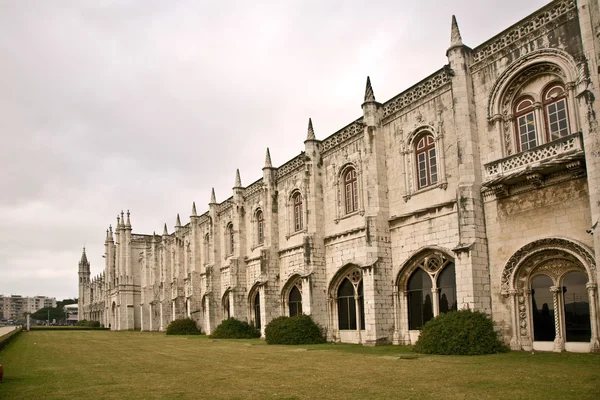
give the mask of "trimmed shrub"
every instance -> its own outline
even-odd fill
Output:
[[[104,330],[108,331],[110,328],[100,327],[77,326],[31,326],[29,331],[79,331],[100,330]]]
[[[76,326],[89,327],[93,328],[97,328],[101,327],[101,325],[99,321],[81,320],[76,323]]]
[[[497,353],[508,351],[508,347],[500,341],[498,335],[494,330],[494,323],[487,314],[469,310],[460,310],[441,314],[426,323],[414,348],[416,352],[428,354],[455,355],[477,355]]]
[[[319,344],[325,342],[321,329],[318,324],[315,323],[309,315],[299,315],[292,317],[279,317],[271,321],[265,328],[265,336],[268,344],[283,344],[287,345],[306,344]]]
[[[167,335],[196,335],[201,334],[200,330],[196,327],[196,322],[189,318],[184,319],[178,319],[171,322],[168,326],[166,332]]]
[[[211,336],[212,338],[229,339],[235,339],[258,338],[260,337],[260,331],[253,326],[244,321],[240,321],[234,318],[228,318],[218,325],[214,331]]]

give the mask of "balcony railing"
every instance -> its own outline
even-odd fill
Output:
[[[525,170],[548,163],[555,160],[559,161],[572,155],[583,153],[583,142],[581,133],[575,133],[534,148],[484,165],[486,181],[493,181],[508,175],[513,175]]]

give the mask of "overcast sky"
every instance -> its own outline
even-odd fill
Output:
[[[296,1],[256,1],[138,0],[52,1],[0,0],[0,294],[45,295],[60,299],[78,296],[77,270],[82,248],[85,244],[93,276],[102,272],[105,231],[120,211],[130,209],[134,233],[161,232],[165,221],[171,233],[178,212],[187,224],[194,200],[200,213],[206,211],[213,185],[219,202],[231,196],[236,168],[240,168],[243,186],[261,177],[266,146],[270,148],[274,166],[280,165],[303,150],[308,118],[312,117],[317,138],[321,140],[360,116],[366,77],[370,75],[377,101],[386,101],[446,64],[452,14],[456,14],[464,44],[474,47],[546,4],[544,0]]]

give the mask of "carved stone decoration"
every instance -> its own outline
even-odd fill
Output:
[[[328,152],[338,148],[338,144],[339,145],[343,143],[364,133],[364,127],[362,122],[362,117],[342,129],[326,138],[322,143],[323,145],[323,156]],[[279,176],[279,170],[278,172],[278,178]]]
[[[453,262],[455,260],[443,251],[436,249],[423,249],[416,254],[407,262],[402,266],[398,275],[397,284],[401,291],[405,289],[409,278],[417,268],[421,268],[429,274],[433,276],[440,271],[447,265]]]
[[[562,238],[545,238],[529,243],[521,248],[510,257],[502,272],[501,281],[501,293],[509,293],[509,289],[513,289],[516,281],[515,276],[516,271],[522,266],[532,265],[537,264],[536,260],[543,259],[551,256],[555,257],[558,252],[568,259],[575,259],[582,264],[591,280],[595,280],[596,274],[596,262],[593,253],[586,247],[578,243]]]
[[[572,11],[572,18],[576,17],[577,4],[575,0],[565,0],[552,5],[548,8],[544,8],[530,18],[518,24],[511,29],[500,35],[494,39],[478,47],[473,50],[473,64],[478,63],[521,39],[526,36],[568,13]]]

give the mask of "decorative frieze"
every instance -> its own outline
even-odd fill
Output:
[[[303,152],[281,166],[277,170],[277,179],[279,180],[287,175],[292,173],[304,167],[304,152]]]
[[[573,10],[573,17],[576,17],[576,13],[577,5],[575,0],[566,0],[552,3],[547,7],[532,16],[492,39],[475,48],[472,53],[474,65],[475,64],[487,58],[545,26]]]
[[[451,82],[452,71],[445,66],[424,80],[383,104],[383,116],[386,117],[393,114],[402,109],[410,105],[414,105],[416,101],[440,88],[441,87]]]
[[[351,139],[363,134],[364,124],[363,126],[362,117],[323,140],[322,144],[323,146],[323,154],[327,153],[332,150],[338,148],[339,145]]]

